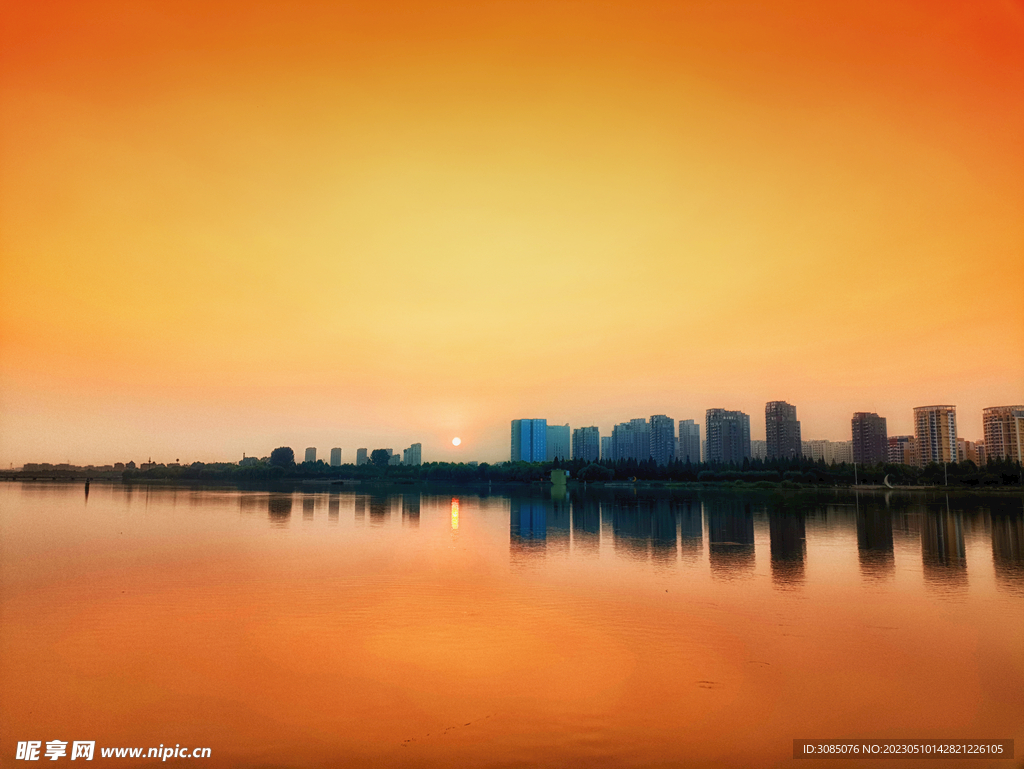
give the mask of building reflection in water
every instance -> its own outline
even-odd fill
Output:
[[[356,495],[354,503],[354,520],[357,525],[365,525],[366,509],[366,496],[362,495]]]
[[[779,588],[794,588],[802,586],[804,578],[804,569],[806,549],[805,514],[802,510],[777,507],[768,511],[772,582]]]
[[[265,502],[266,498],[261,495],[253,494],[243,494],[239,494],[239,508],[241,513],[254,513],[258,511],[262,502]]]
[[[390,501],[387,495],[373,494],[368,497],[369,515],[370,526],[382,526],[386,524],[390,516]]]
[[[574,549],[590,554],[595,554],[599,551],[600,543],[600,504],[594,495],[578,494],[572,497],[571,501],[572,529],[573,545]]]
[[[678,523],[676,514],[669,499],[657,499],[650,505],[651,525],[651,553],[652,559],[656,564],[667,565],[674,563],[678,559],[677,542],[677,535]]]
[[[269,497],[268,504],[268,513],[271,524],[280,526],[287,525],[291,515],[293,500],[290,494],[273,494]]]
[[[651,517],[649,511],[643,508],[640,501],[634,497],[630,497],[612,502],[611,512],[613,544],[616,553],[634,560],[647,560],[649,553],[649,545],[651,537]]]
[[[677,503],[682,556],[685,561],[698,561],[703,553],[703,531],[702,508],[699,500],[691,498],[686,498]]]
[[[302,504],[303,506],[303,520],[312,520],[314,516],[315,499],[312,493],[306,492],[303,496]]]
[[[402,522],[404,526],[414,527],[418,527],[420,522],[420,512],[421,500],[419,494],[404,494],[402,498]]]
[[[729,579],[751,574],[755,567],[754,522],[750,503],[738,500],[714,496],[705,500],[704,508],[707,519],[710,563],[712,576]]]
[[[923,573],[926,584],[949,589],[965,589],[967,584],[967,570],[963,518],[961,512],[951,512],[946,501],[944,510],[925,510],[921,522],[921,540]]]
[[[991,523],[993,562],[997,584],[1002,588],[1024,596],[1024,515],[1011,513],[996,512],[992,514]]]
[[[515,555],[532,555],[543,554],[546,548],[547,526],[547,518],[551,502],[540,499],[512,497],[510,501],[510,550]]]
[[[555,488],[551,492],[551,504],[547,513],[547,549],[548,553],[556,552],[567,553],[569,549],[571,525],[571,505],[564,488]]]
[[[858,556],[862,577],[875,579],[893,576],[895,562],[894,557],[893,515],[888,508],[867,500],[862,503],[857,500],[857,524]]]
[[[328,518],[331,523],[338,523],[340,516],[340,495],[336,492],[332,492],[329,497],[328,506]]]

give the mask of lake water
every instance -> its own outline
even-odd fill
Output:
[[[789,766],[795,738],[951,738],[1016,739],[1016,759],[971,761],[970,766],[1021,766],[1024,747],[1024,504],[1020,495],[946,497],[942,494],[673,492],[624,489],[560,495],[547,489],[503,493],[429,488],[310,487],[284,491],[102,485],[2,483],[0,498],[0,766],[12,765],[18,741],[83,740],[101,746],[204,746],[212,757],[184,763],[239,767],[378,766]],[[900,760],[898,767],[960,765],[956,760]],[[835,766],[837,762],[807,760],[796,766]]]

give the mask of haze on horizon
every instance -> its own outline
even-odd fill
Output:
[[[349,463],[357,446],[401,448],[421,441],[425,460],[506,460],[510,419],[530,416],[608,431],[617,422],[658,413],[701,422],[709,406],[747,411],[755,438],[763,437],[766,400],[795,403],[805,439],[848,440],[854,410],[885,415],[891,435],[910,432],[913,406],[955,403],[962,437],[981,439],[981,408],[1022,402],[1024,372],[1024,8],[1014,2],[541,3],[384,3],[362,8],[269,0],[257,3],[123,2],[6,4],[0,31],[0,462],[232,461],[279,447],[342,446]]]

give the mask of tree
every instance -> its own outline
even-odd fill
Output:
[[[271,466],[279,466],[284,467],[294,464],[294,451],[289,447],[280,447],[275,449],[271,452],[270,459]]]
[[[384,449],[376,449],[371,452],[370,461],[377,467],[383,468],[388,466],[390,458],[388,451]]]

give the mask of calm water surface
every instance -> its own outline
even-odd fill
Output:
[[[0,765],[11,765],[18,740],[95,740],[98,746],[206,745],[213,751],[205,766],[789,766],[794,738],[1013,738],[1017,759],[970,762],[970,766],[1020,766],[1024,747],[1024,507],[1021,496],[982,496],[635,491],[486,494],[430,488],[258,491],[93,485],[87,498],[81,485],[3,483],[0,494]],[[900,767],[956,765],[931,760],[897,762]]]

